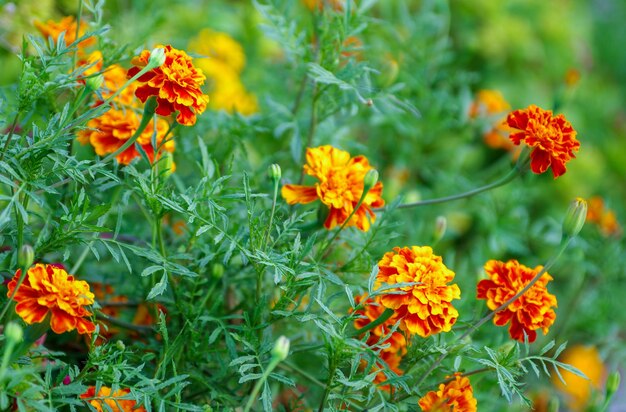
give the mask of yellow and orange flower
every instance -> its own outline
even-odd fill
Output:
[[[214,65],[225,66],[233,70],[237,74],[241,73],[246,63],[246,57],[242,45],[226,33],[215,31],[211,29],[202,29],[198,35],[189,42],[189,50],[206,57],[198,57],[195,61],[196,66],[200,68],[206,73],[205,67]]]
[[[336,11],[343,11],[344,5],[346,0],[303,0],[304,5],[310,10],[312,11],[316,10],[320,11],[329,6]]]
[[[509,333],[512,339],[523,342],[525,334],[530,342],[534,342],[537,335],[536,330],[541,329],[545,335],[557,316],[552,308],[557,306],[557,298],[548,292],[547,285],[553,278],[546,272],[539,279],[529,290],[506,308],[496,313],[493,321],[496,326],[503,326],[510,322]],[[490,260],[483,266],[490,279],[482,279],[477,286],[477,298],[487,300],[488,309],[495,310],[522,290],[544,267],[540,266],[531,269],[514,260],[506,262]]]
[[[586,221],[592,223],[597,224],[601,232],[605,236],[621,236],[622,230],[618,222],[614,211],[605,207],[603,199],[597,195],[588,199],[588,208]]]
[[[329,207],[329,213],[324,225],[327,229],[331,229],[338,225],[342,225],[354,210],[364,190],[364,178],[368,171],[372,169],[367,159],[363,156],[358,156],[351,158],[348,152],[335,148],[329,145],[313,148],[307,148],[306,155],[307,163],[303,168],[305,173],[320,180],[312,186],[295,185],[289,184],[283,186],[281,194],[289,204],[301,203],[305,204],[320,199],[323,204]],[[372,209],[384,206],[384,201],[381,196],[383,186],[381,182],[377,182],[368,192],[359,208],[346,226],[355,226],[364,231],[370,230],[370,219],[375,222],[375,215]]]
[[[83,144],[91,143],[99,157],[116,152],[127,140],[131,138],[139,126],[141,115],[130,109],[116,109],[112,108],[98,118],[91,119],[87,124],[88,129],[81,130],[78,134],[78,141]],[[156,130],[153,122],[149,122],[147,127],[140,135],[136,141],[147,154],[151,162],[154,161],[154,149],[152,145],[152,135],[156,132],[156,140],[157,146],[162,143],[169,126],[166,120],[156,117]],[[120,164],[128,164],[135,158],[140,156],[134,144],[115,157]],[[163,144],[162,149],[173,153],[175,146],[173,140],[169,136],[167,142]]]
[[[130,394],[130,389],[119,389],[113,392],[111,388],[106,386],[101,386],[97,394],[95,386],[90,386],[85,393],[81,394],[80,398],[85,400],[94,408],[99,412],[107,411],[120,412],[146,412],[146,409],[142,406],[137,406],[136,401],[129,399],[120,399]]]
[[[532,104],[527,108],[511,112],[507,118],[507,125],[515,130],[509,137],[516,146],[523,142],[532,149],[530,156],[531,162],[531,170],[537,174],[544,173],[550,166],[555,179],[566,172],[565,164],[575,156],[575,152],[579,151],[580,144],[576,138],[576,132],[563,115],[554,116],[552,111],[542,109]]]
[[[458,311],[453,307],[451,302],[456,299],[460,299],[460,289],[456,284],[448,285],[454,278],[455,274],[443,264],[441,257],[433,254],[432,248],[424,246],[401,247],[397,247],[385,254],[378,264],[379,271],[376,280],[376,288],[386,285],[392,285],[400,283],[416,283],[412,285],[393,288],[379,296],[379,300],[384,307],[393,309],[401,320],[401,328],[410,333],[425,337],[439,333],[450,331],[458,317]]]
[[[468,378],[457,372],[449,382],[440,384],[437,391],[431,391],[421,398],[418,403],[423,412],[447,412],[451,411],[460,412],[473,412],[477,411],[477,401],[473,395],[473,389]]]
[[[566,349],[559,358],[559,361],[574,367],[584,373],[588,379],[583,378],[565,370],[561,369],[560,372],[565,384],[560,380],[555,373],[552,377],[552,381],[555,386],[564,396],[570,410],[575,411],[583,411],[588,405],[593,391],[600,391],[604,383],[606,372],[605,367],[596,347],[592,346],[576,345]]]
[[[17,304],[15,308],[16,313],[28,324],[42,323],[50,313],[50,327],[55,333],[59,334],[77,329],[79,334],[91,334],[95,329],[95,325],[88,317],[93,315],[85,307],[94,303],[94,295],[91,291],[87,282],[76,280],[59,265],[45,264],[36,264],[28,270],[24,281],[15,294],[14,299]],[[7,298],[12,295],[21,275],[21,270],[18,270],[8,285]]]
[[[96,50],[92,52],[88,55],[80,58],[77,62],[78,67],[85,66],[86,68],[82,73],[81,77],[88,77],[97,73],[101,71],[103,66],[103,56],[101,52]]]
[[[407,352],[407,342],[403,334],[396,330],[390,334],[391,330],[398,320],[398,316],[395,314],[385,322],[373,328],[368,331],[369,335],[366,342],[367,346],[385,345],[389,346],[380,351],[379,355],[382,361],[393,371],[398,375],[402,375],[403,371],[399,367],[402,358]],[[383,313],[385,309],[381,304],[364,295],[355,297],[355,303],[364,305],[363,309],[360,309],[355,312],[361,316],[355,320],[354,325],[357,330],[365,327],[379,318]],[[376,376],[374,382],[375,384],[387,382],[388,378],[384,372],[380,371]],[[383,369],[382,364],[376,362],[375,368],[379,370]],[[390,385],[385,385],[380,388],[386,390],[390,390]],[[380,339],[388,336],[384,341]]]
[[[151,96],[155,96],[158,103],[155,112],[162,116],[168,116],[175,112],[179,112],[175,120],[182,125],[191,126],[196,123],[196,116],[204,112],[210,98],[202,92],[201,87],[206,79],[205,75],[193,65],[191,57],[186,52],[168,46],[161,46],[165,51],[166,57],[163,65],[149,71],[138,78],[138,82],[143,83],[135,91],[136,96],[144,103]],[[144,49],[139,56],[133,58],[131,62],[134,66],[128,72],[127,77],[131,78],[147,65],[150,57],[150,51]]]
[[[64,37],[65,45],[68,46],[77,40],[76,34],[77,28],[77,22],[73,16],[67,16],[59,21],[49,20],[44,23],[37,21],[33,22],[35,26],[43,36],[52,38],[55,43],[58,41],[60,34],[64,32]],[[77,44],[78,50],[86,48],[95,44],[97,40],[93,37],[89,37]],[[81,21],[79,30],[78,37],[82,37],[86,33],[88,24],[84,21]]]
[[[494,149],[502,149],[510,151],[515,147],[508,137],[513,130],[506,124],[506,114],[510,109],[510,105],[499,91],[495,90],[487,90],[485,89],[478,92],[469,109],[469,114],[470,118],[493,118],[494,120],[490,128],[484,132],[483,137],[485,144]]]

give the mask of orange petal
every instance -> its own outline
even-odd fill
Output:
[[[311,186],[295,185],[288,184],[283,186],[281,190],[281,194],[288,204],[293,204],[300,203],[304,204],[312,202],[317,199],[317,195],[316,188]]]

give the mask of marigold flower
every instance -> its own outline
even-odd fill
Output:
[[[166,55],[166,59],[163,65],[149,71],[138,78],[138,82],[143,83],[135,90],[135,94],[144,104],[150,96],[156,96],[158,104],[155,112],[162,116],[168,116],[174,112],[178,112],[176,119],[180,124],[190,126],[194,125],[196,121],[196,115],[204,112],[210,97],[202,93],[201,86],[206,79],[203,73],[192,64],[192,59],[183,51],[168,46],[156,46],[164,48]],[[126,77],[131,78],[147,65],[150,58],[150,50],[143,50],[139,56],[133,58],[131,62],[135,67],[130,68]]]
[[[530,289],[506,308],[496,313],[493,321],[496,326],[503,326],[510,322],[509,333],[512,339],[524,342],[524,335],[527,335],[529,342],[534,342],[537,335],[536,330],[541,329],[545,335],[557,316],[552,308],[557,306],[557,297],[547,292],[547,284],[553,279],[548,273],[544,273]],[[481,280],[477,286],[477,298],[487,300],[488,309],[495,310],[522,290],[544,267],[540,266],[531,269],[514,260],[506,262],[490,260],[483,266],[490,279]]]
[[[441,257],[433,254],[432,248],[428,247],[411,246],[413,247],[394,248],[392,252],[387,252],[378,263],[379,271],[377,275],[375,287],[379,288],[384,284],[391,285],[402,283],[417,283],[413,285],[390,289],[385,293],[379,296],[379,300],[383,306],[395,310],[401,321],[401,328],[412,334],[417,334],[422,337],[426,337],[442,332],[449,332],[458,318],[458,312],[452,305],[452,300],[460,298],[460,289],[456,284],[448,285],[454,278],[455,274],[443,264]]]
[[[318,10],[320,11],[329,6],[336,11],[343,11],[345,0],[303,0],[304,5],[311,11]]]
[[[621,236],[622,230],[618,222],[614,211],[605,207],[604,200],[598,196],[593,196],[588,201],[588,208],[586,221],[597,225],[604,236]]]
[[[195,59],[195,64],[204,71],[205,66],[214,64],[225,65],[232,69],[235,73],[240,74],[245,66],[246,60],[244,50],[240,43],[227,34],[209,29],[202,29],[198,35],[189,42],[189,50],[206,57],[199,58]]]
[[[399,367],[402,358],[407,352],[407,342],[403,334],[397,330],[391,333],[393,327],[398,321],[398,315],[394,314],[382,324],[370,329],[366,344],[371,347],[378,346],[388,346],[380,350],[379,355],[382,361],[392,370],[398,375],[402,375],[403,371]],[[376,320],[383,314],[385,307],[365,295],[355,297],[355,303],[364,305],[363,309],[356,310],[356,314],[361,315],[354,321],[354,325],[357,330],[365,327]],[[385,382],[389,379],[382,370],[376,376],[374,382],[376,384]],[[382,363],[376,362],[375,369],[383,369]],[[390,385],[385,385],[380,388],[386,390],[390,390]]]
[[[423,412],[446,412],[450,411],[461,412],[473,412],[477,411],[477,401],[473,395],[473,389],[468,378],[463,376],[458,372],[454,374],[452,381],[440,384],[438,391],[431,391],[421,398],[418,403]]]
[[[496,149],[502,149],[510,151],[515,147],[508,137],[509,133],[513,130],[506,124],[506,114],[510,109],[510,105],[499,91],[495,90],[479,90],[469,109],[469,114],[470,118],[486,118],[494,120],[490,127],[484,132],[483,137],[485,144],[490,147]]]
[[[365,156],[358,156],[351,158],[348,152],[335,148],[329,145],[313,148],[307,148],[306,155],[307,163],[303,168],[305,173],[320,180],[312,186],[286,184],[281,190],[281,194],[289,204],[301,203],[305,204],[320,199],[330,210],[324,225],[327,229],[331,229],[338,225],[342,225],[353,211],[362,195],[364,188],[363,180],[368,171],[372,168]],[[375,215],[371,208],[383,207],[385,201],[381,198],[383,185],[379,181],[368,192],[359,208],[346,226],[355,226],[364,231],[370,230],[370,219],[375,222]]]
[[[98,118],[91,119],[87,124],[88,129],[81,130],[78,134],[78,139],[81,144],[91,144],[100,157],[114,152],[120,148],[127,140],[131,138],[139,126],[141,119],[141,115],[129,109],[116,109],[112,108]],[[155,131],[155,122],[149,122],[146,128],[140,135],[136,141],[147,154],[151,162],[154,161],[154,149],[152,145],[152,137]],[[120,164],[128,164],[135,158],[140,156],[134,144],[115,157]],[[169,126],[166,120],[156,117],[156,145],[161,145]],[[172,153],[175,147],[174,141],[170,138],[161,148]]]
[[[81,394],[80,398],[85,400],[94,408],[99,412],[107,411],[120,412],[146,412],[146,409],[142,406],[137,406],[136,401],[129,399],[120,399],[131,393],[129,389],[119,389],[113,392],[111,388],[106,386],[101,386],[97,394],[95,386],[90,386],[85,393]]]
[[[516,146],[523,142],[533,150],[530,155],[531,161],[531,170],[537,174],[541,174],[551,167],[554,179],[566,172],[565,164],[575,156],[575,152],[578,152],[580,145],[576,138],[576,132],[563,115],[553,116],[552,111],[542,109],[532,104],[527,108],[511,112],[507,118],[507,125],[516,130],[509,137]]]
[[[50,327],[55,333],[59,334],[77,329],[79,334],[91,334],[95,329],[95,324],[87,318],[93,314],[84,307],[94,303],[94,295],[91,291],[87,282],[76,280],[59,265],[43,264],[37,264],[29,269],[24,281],[15,294],[14,299],[17,304],[14,311],[28,324],[42,323],[50,313]],[[21,275],[21,270],[18,270],[8,285],[7,298],[12,295]]]
[[[82,72],[82,77],[87,77],[95,74],[102,71],[103,63],[103,54],[99,51],[93,51],[88,55],[78,60],[77,63],[78,66],[83,66],[88,67]]]
[[[599,391],[603,385],[606,372],[605,367],[596,347],[592,346],[575,345],[567,348],[559,358],[559,361],[572,366],[584,373],[588,379],[583,378],[565,370],[561,369],[560,372],[565,383],[564,385],[555,373],[552,377],[553,384],[564,395],[569,408],[573,411],[581,411],[585,410],[591,397],[592,391]]]
[[[34,25],[45,38],[51,37],[56,44],[61,33],[65,33],[64,36],[65,45],[68,46],[77,40],[76,34],[77,28],[77,24],[75,18],[72,16],[66,16],[59,21],[49,20],[44,23],[35,20]],[[79,49],[81,49],[94,45],[97,40],[93,37],[89,37],[77,44]],[[86,33],[88,24],[83,19],[80,23],[79,33],[78,37],[82,37]]]

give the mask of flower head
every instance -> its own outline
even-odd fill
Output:
[[[393,371],[398,375],[402,375],[403,371],[399,367],[402,358],[407,352],[407,343],[406,339],[402,333],[398,331],[392,331],[399,318],[395,313],[383,323],[373,328],[368,331],[369,335],[365,343],[371,347],[381,347],[379,354],[380,359]],[[365,295],[355,297],[356,303],[363,305],[363,308],[356,311],[359,316],[354,323],[355,328],[360,329],[365,327],[380,317],[383,313],[385,309],[381,304]],[[381,363],[376,362],[375,368],[380,371],[375,378],[374,383],[382,383],[388,380]],[[385,385],[380,388],[386,390],[390,390],[389,385]]]
[[[218,65],[225,65],[234,71],[235,73],[240,74],[245,66],[246,59],[243,47],[237,41],[227,34],[209,29],[202,29],[196,37],[189,42],[189,50],[206,57],[197,58],[195,62],[204,72],[205,66]]]
[[[146,412],[146,409],[142,406],[137,407],[136,401],[129,399],[120,399],[130,394],[130,389],[119,389],[114,391],[109,387],[105,386],[101,386],[97,394],[95,386],[90,386],[85,393],[81,394],[80,398],[86,400],[98,412],[108,411],[119,412]]]
[[[552,308],[557,306],[557,297],[547,292],[547,284],[553,279],[548,273],[544,273],[530,289],[506,308],[496,313],[494,317],[494,325],[503,326],[510,322],[509,333],[512,339],[524,342],[524,334],[528,337],[528,342],[534,342],[536,338],[536,330],[542,329],[545,335],[557,316]],[[488,308],[494,310],[516,295],[520,291],[542,270],[542,266],[531,269],[514,260],[506,262],[491,260],[485,264],[484,268],[489,278],[480,281],[477,286],[477,299],[486,299]]]
[[[178,112],[176,119],[180,124],[190,126],[195,124],[197,114],[203,113],[210,98],[201,91],[201,86],[205,81],[205,75],[193,65],[190,57],[183,51],[168,46],[161,46],[165,51],[165,60],[164,64],[149,71],[138,78],[138,82],[143,83],[135,91],[136,96],[144,103],[151,96],[156,96],[158,104],[156,113],[162,116],[168,116],[174,112]],[[150,59],[151,51],[145,50],[138,56],[133,58],[131,62],[134,66],[128,72],[127,77],[132,79],[143,67],[147,66]]]
[[[593,196],[588,201],[588,207],[586,221],[597,225],[604,236],[621,236],[622,230],[618,222],[614,211],[605,207],[604,200],[598,196]]]
[[[329,213],[324,225],[328,230],[344,223],[353,211],[360,199],[364,188],[364,179],[368,171],[372,168],[364,155],[351,158],[348,152],[327,145],[314,148],[308,148],[306,152],[307,163],[304,167],[304,172],[320,181],[311,186],[286,184],[282,189],[281,194],[289,204],[302,203],[309,203],[318,199],[330,209]],[[377,182],[368,192],[360,206],[346,226],[355,226],[364,231],[369,230],[370,220],[375,221],[375,215],[371,208],[381,207],[385,204],[381,196],[383,187],[381,182]]]
[[[45,38],[51,37],[56,44],[62,32],[64,35],[64,42],[67,47],[77,40],[76,34],[77,30],[77,22],[73,16],[66,16],[59,21],[49,20],[45,23],[38,21],[33,22],[35,26]],[[85,48],[94,45],[97,40],[93,37],[89,37],[77,44],[79,49]],[[78,37],[82,37],[85,33],[88,25],[85,21],[81,21],[79,30],[78,31]]]
[[[502,149],[510,151],[515,147],[508,137],[509,133],[513,130],[506,124],[506,113],[510,110],[510,106],[501,93],[497,90],[479,90],[469,109],[469,117],[474,119],[479,118],[484,118],[490,120],[490,124],[483,133],[483,138],[486,145],[495,149]]]
[[[84,307],[94,303],[94,296],[91,292],[87,282],[76,280],[58,265],[45,264],[37,264],[28,270],[24,281],[15,294],[14,299],[17,304],[14,311],[28,324],[42,323],[50,313],[50,327],[55,333],[59,334],[77,329],[79,334],[91,334],[95,329],[95,324],[87,318],[93,314]],[[11,297],[21,275],[21,270],[18,270],[12,280],[9,282],[7,296]]]
[[[575,345],[567,348],[559,358],[559,361],[574,367],[584,373],[588,379],[583,378],[568,371],[561,369],[560,373],[565,383],[565,385],[555,373],[552,378],[553,383],[558,390],[565,395],[565,399],[570,409],[574,411],[583,411],[587,405],[594,390],[600,390],[603,384],[605,375],[605,367],[596,347],[592,346]]]
[[[390,289],[378,297],[381,303],[385,307],[395,310],[401,321],[401,327],[410,333],[425,337],[442,332],[450,331],[458,316],[458,312],[452,305],[452,300],[460,298],[460,289],[456,284],[448,285],[454,278],[455,274],[443,264],[441,257],[433,254],[433,250],[427,246],[422,247],[415,246],[401,248],[397,247],[385,254],[378,264],[379,270],[376,280],[376,288],[380,288],[383,284],[390,285],[401,283],[414,283],[410,285]]]
[[[551,167],[555,179],[566,172],[565,164],[575,156],[575,152],[578,152],[580,145],[576,138],[576,132],[562,114],[554,117],[552,111],[544,110],[532,104],[527,108],[511,112],[507,118],[507,125],[515,130],[510,135],[511,140],[516,146],[523,142],[531,148],[531,170],[537,174],[541,174]]]
[[[450,411],[461,412],[473,412],[477,411],[477,401],[473,395],[473,389],[468,378],[463,376],[457,372],[449,382],[440,384],[438,391],[431,391],[419,400],[419,405],[423,412],[446,412]]]

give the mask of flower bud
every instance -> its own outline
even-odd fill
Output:
[[[85,80],[85,83],[86,87],[93,91],[95,91],[99,90],[102,85],[104,81],[104,77],[102,74],[98,74],[98,75],[90,77]]]
[[[69,385],[71,383],[71,379],[70,375],[66,375],[63,379],[62,383],[64,384],[62,385]]]
[[[159,67],[164,64],[166,58],[165,49],[161,47],[157,47],[150,52],[150,56],[149,58],[147,67],[151,69]]]
[[[223,277],[225,270],[223,265],[219,263],[216,263],[212,265],[211,273],[212,271],[212,277],[215,279],[220,279]]]
[[[608,375],[606,386],[606,398],[608,401],[619,388],[621,379],[621,377],[619,371],[615,371]]]
[[[21,326],[14,322],[9,322],[5,327],[4,334],[7,340],[15,344],[21,342],[23,338],[23,330]]]
[[[275,182],[279,181],[281,178],[281,167],[277,164],[273,164],[269,166],[268,170],[268,174],[269,178]]]
[[[447,227],[447,220],[445,216],[438,216],[436,219],[434,232],[433,234],[434,242],[438,242],[444,235],[446,231]]]
[[[585,222],[587,214],[587,203],[583,198],[578,197],[571,203],[563,222],[563,233],[565,236],[572,237],[576,236],[582,228]]]
[[[290,343],[289,339],[284,336],[280,336],[277,340],[271,352],[272,357],[281,361],[287,358],[289,351]]]
[[[34,251],[32,246],[26,244],[19,248],[17,262],[20,268],[28,269],[33,264],[34,260]]]
[[[366,174],[364,178],[364,192],[368,192],[377,182],[379,177],[378,171],[375,169],[370,169]]]
[[[124,342],[121,340],[117,340],[115,344],[117,349],[121,351],[124,351],[126,348]]]

